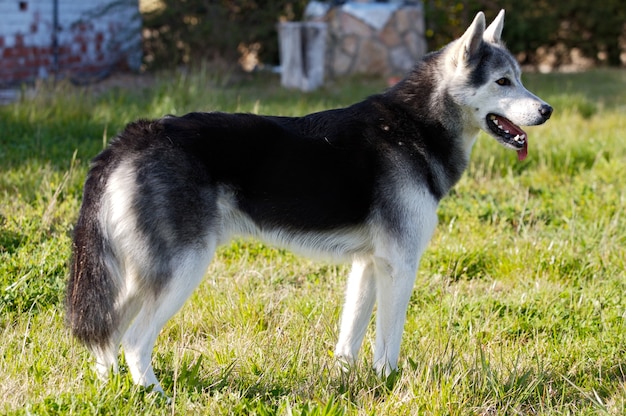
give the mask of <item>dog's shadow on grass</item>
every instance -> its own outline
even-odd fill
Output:
[[[298,395],[310,396],[313,390],[325,391],[333,397],[340,397],[349,402],[358,403],[360,397],[364,392],[381,398],[391,394],[402,375],[402,371],[395,371],[386,378],[380,378],[373,369],[362,366],[343,371],[338,366],[321,369],[318,375],[296,381],[285,382],[285,375],[275,376],[261,370],[257,372],[248,370],[241,372],[236,359],[221,369],[212,371],[212,375],[206,373],[203,369],[203,354],[194,359],[184,359],[178,369],[158,371],[157,377],[161,379],[162,385],[167,394],[172,394],[175,390],[177,394],[200,395],[219,395],[231,390],[237,391],[242,399],[272,401],[284,397]],[[319,382],[322,377],[325,381],[325,385],[320,387]]]
[[[365,393],[379,399],[381,399],[393,393],[395,387],[402,376],[402,370],[396,370],[385,377],[381,377],[371,368],[364,365],[342,371],[336,372],[330,380],[331,389],[333,389],[335,394],[356,405],[358,405],[361,396]]]
[[[277,379],[265,376],[263,372],[251,374],[240,374],[237,370],[237,359],[221,369],[212,370],[212,374],[207,374],[202,370],[203,355],[199,355],[193,362],[185,360],[177,370],[166,370],[159,372],[157,376],[161,379],[162,386],[168,395],[175,391],[179,394],[200,395],[214,395],[223,393],[229,390],[238,390],[241,398],[253,399],[260,398],[276,398],[291,395],[292,391]]]
[[[381,378],[370,368],[362,366],[344,371],[335,368],[322,370],[317,374],[299,381],[285,382],[284,376],[275,376],[260,370],[256,372],[240,371],[236,360],[211,375],[204,372],[202,367],[203,355],[184,361],[178,370],[159,372],[166,394],[186,395],[191,398],[195,396],[218,396],[235,392],[239,399],[243,410],[249,405],[273,408],[282,398],[298,396],[305,401],[314,399],[316,395],[327,396],[345,404],[351,403],[357,407],[366,397],[380,401],[406,387],[406,378],[422,380],[421,387],[427,390],[445,389],[454,371],[446,362],[421,366],[411,361],[404,370],[395,371],[386,378]],[[537,405],[537,396],[557,401],[562,397],[570,397],[574,400],[588,400],[600,409],[604,408],[603,401],[610,397],[610,391],[594,390],[594,396],[577,384],[578,378],[573,380],[558,372],[523,366],[506,369],[489,368],[487,361],[459,370],[464,376],[457,380],[459,384],[455,388],[472,392],[477,402],[492,402],[494,407],[533,408]],[[625,372],[621,366],[606,368],[603,374],[611,379],[626,380]],[[319,384],[322,377],[325,385]]]

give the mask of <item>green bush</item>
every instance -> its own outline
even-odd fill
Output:
[[[278,62],[278,38],[276,26],[280,20],[297,20],[301,17],[307,2],[303,0],[284,1],[256,0],[163,0],[160,8],[144,15],[144,50],[148,67],[170,67],[202,61],[224,60],[228,62],[235,62],[239,56],[238,49],[240,45],[247,47],[256,44],[260,45],[259,56],[262,62]]]
[[[430,49],[439,48],[462,33],[478,11],[485,11],[488,21],[494,18],[501,7],[506,10],[506,22],[503,36],[510,50],[524,57],[524,63],[535,64],[538,58],[536,51],[541,46],[552,48],[558,47],[559,51],[569,52],[574,47],[580,49],[584,56],[602,64],[620,65],[620,37],[626,36],[626,4],[621,0],[605,0],[602,4],[581,0],[570,0],[566,2],[553,2],[542,0],[501,0],[496,8],[490,0],[465,0],[453,2],[442,0],[424,1],[427,29],[427,38]],[[567,57],[562,54],[557,56],[557,64],[566,62]]]

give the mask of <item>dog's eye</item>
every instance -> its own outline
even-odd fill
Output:
[[[509,86],[511,85],[511,81],[507,78],[501,78],[497,80],[496,83],[501,86]]]

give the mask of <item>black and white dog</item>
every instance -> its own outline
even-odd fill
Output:
[[[486,29],[484,15],[480,12],[462,37],[441,50],[427,55],[406,78],[385,92],[348,107],[297,117],[262,116],[249,114],[200,113],[132,123],[94,160],[85,184],[82,206],[75,230],[70,278],[67,290],[67,318],[72,332],[95,354],[98,373],[105,377],[111,369],[116,370],[119,345],[123,346],[128,366],[135,383],[162,391],[151,364],[152,349],[161,328],[177,312],[202,279],[217,246],[236,236],[251,236],[308,255],[352,262],[335,355],[348,365],[356,360],[375,301],[378,306],[373,366],[383,377],[396,369],[406,312],[420,258],[437,224],[437,205],[464,172],[474,140],[481,129],[524,159],[527,151],[527,135],[518,125],[538,125],[549,119],[553,108],[521,86],[519,66],[500,41],[504,17],[503,10]]]

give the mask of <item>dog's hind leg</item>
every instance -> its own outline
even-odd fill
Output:
[[[153,391],[164,392],[154,373],[151,361],[153,348],[159,332],[166,323],[181,307],[202,280],[215,249],[214,243],[202,250],[197,248],[181,251],[171,261],[172,271],[168,282],[156,294],[145,296],[143,303],[139,312],[123,338],[122,344],[129,369],[135,383],[146,387],[153,386]]]
[[[95,369],[99,378],[104,381],[108,379],[110,372],[114,373],[118,373],[118,356],[120,343],[123,335],[132,320],[139,311],[139,303],[137,298],[130,298],[122,302],[122,306],[116,311],[119,321],[105,345],[100,345],[90,348],[95,357]]]
[[[137,315],[142,305],[142,297],[134,293],[125,292],[121,294],[114,312],[118,318],[116,324],[111,333],[110,337],[105,345],[95,347],[91,348],[96,360],[95,369],[98,376],[103,381],[107,380],[110,372],[118,373],[118,354],[122,338],[124,334],[133,320]],[[127,280],[136,280],[132,279],[127,276]]]
[[[358,353],[365,335],[375,300],[375,293],[376,289],[373,271],[373,261],[369,258],[358,258],[354,260],[348,280],[346,292],[345,301],[343,308],[338,342],[335,349],[335,357],[340,360],[349,365],[353,365],[357,359]]]
[[[95,358],[95,363],[94,368],[98,377],[102,381],[107,381],[109,377],[110,372],[117,373],[118,371],[118,358],[117,360],[119,344],[114,345],[111,342],[111,345],[101,346],[101,345],[90,347],[90,349]]]

